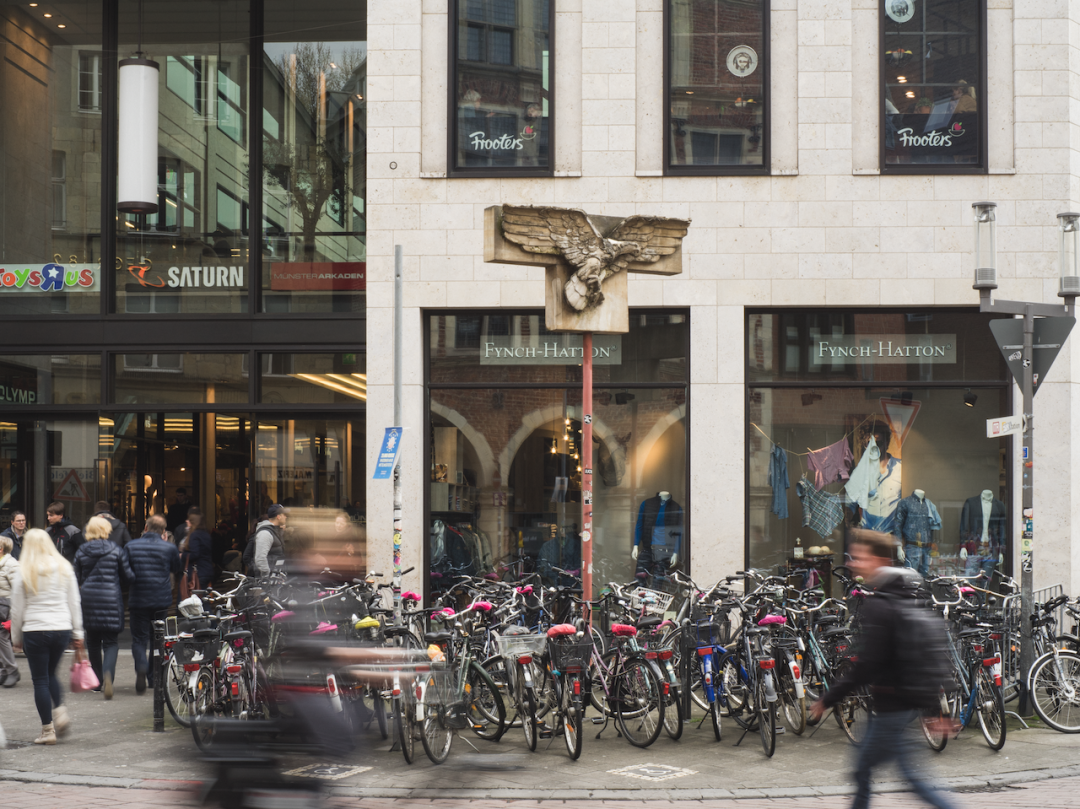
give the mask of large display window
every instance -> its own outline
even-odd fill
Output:
[[[574,582],[559,570],[578,572],[581,566],[581,436],[580,337],[552,335],[541,328],[543,313],[499,314],[454,313],[433,315],[428,319],[429,393],[427,510],[429,517],[428,571],[431,591],[436,594],[452,583],[454,575],[494,573],[511,581],[537,572],[545,583]],[[672,570],[686,570],[689,555],[688,416],[688,316],[683,313],[632,311],[629,335],[596,337],[593,431],[594,483],[594,579],[602,583],[636,579],[660,589],[670,588]]]
[[[850,528],[862,527],[895,535],[901,562],[925,575],[945,574],[973,575],[1011,570],[1009,440],[987,437],[985,420],[1011,414],[1011,385],[1005,364],[988,328],[989,316],[970,311],[794,311],[749,313],[747,321],[747,405],[748,563],[754,567],[785,567],[801,575],[806,586],[826,581],[830,567],[843,564]]]

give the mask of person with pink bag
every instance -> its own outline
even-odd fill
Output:
[[[55,745],[58,737],[66,734],[71,723],[67,710],[62,704],[61,686],[55,672],[69,644],[80,652],[83,648],[83,631],[80,593],[72,566],[60,553],[47,533],[40,529],[30,529],[25,534],[19,570],[12,593],[11,616],[11,637],[14,648],[25,650],[33,684],[35,702],[42,724],[41,735],[33,741],[37,745]]]

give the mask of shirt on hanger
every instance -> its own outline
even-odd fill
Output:
[[[854,461],[847,438],[845,438],[825,448],[810,451],[808,457],[808,465],[814,473],[814,483],[818,490],[838,480],[849,480],[849,471]]]
[[[817,490],[807,478],[803,477],[796,486],[798,495],[802,503],[803,509],[803,525],[811,527],[815,531],[823,538],[829,538],[834,530],[843,520],[843,512],[840,499],[837,495],[827,492]]]
[[[787,467],[787,452],[777,445],[774,445],[770,456],[768,478],[773,490],[771,509],[780,519],[786,519],[789,515],[787,499],[787,490],[790,486],[790,482]]]

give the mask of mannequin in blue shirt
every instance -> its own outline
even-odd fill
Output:
[[[654,497],[648,498],[641,503],[635,528],[632,558],[637,561],[637,571],[650,573],[654,563],[668,569],[677,566],[680,555],[683,532],[683,509],[671,496],[668,491],[661,491]]]

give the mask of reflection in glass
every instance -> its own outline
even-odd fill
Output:
[[[100,354],[64,354],[60,355],[12,355],[0,359],[0,407],[23,407],[43,404],[72,405],[95,404],[100,403],[101,379]]]
[[[346,403],[367,402],[366,354],[360,353],[314,354],[275,354],[260,354],[260,401],[268,403]]]
[[[249,48],[248,43],[249,11],[248,0],[196,0],[182,4],[155,4],[141,28],[142,50],[160,64],[159,107],[158,213],[152,214],[120,214],[117,218],[116,310],[121,313],[247,312],[249,252],[247,137]],[[139,3],[133,0],[120,1],[120,54],[123,59],[135,54],[139,37]]]
[[[6,194],[0,206],[0,315],[95,314],[99,313],[101,228],[100,186],[96,179],[101,160],[101,0],[62,1],[49,4],[49,20],[22,3],[0,3],[0,20],[5,50],[0,75],[8,134],[4,141]]]
[[[761,0],[747,3],[734,0],[669,0],[670,50],[669,81],[670,127],[667,139],[668,162],[672,166],[763,166],[765,141],[764,112],[766,75],[764,30],[767,5]]]
[[[907,0],[884,0],[884,113],[885,163],[893,165],[926,165],[978,166],[980,162],[980,104],[984,102],[982,67],[982,5],[972,0],[928,0],[918,3]]]
[[[224,403],[231,404],[247,403],[249,399],[247,377],[241,373],[246,354],[206,354],[174,353],[118,354],[112,357],[113,392],[114,402],[118,404]]]
[[[324,0],[267,0],[265,45],[263,54],[262,177],[264,199],[261,228],[263,310],[279,312],[363,312],[365,296],[366,101],[367,47],[363,4],[343,15],[342,5]]]
[[[457,123],[454,168],[549,168],[553,104],[550,67],[550,44],[551,0],[457,0],[455,115]]]

